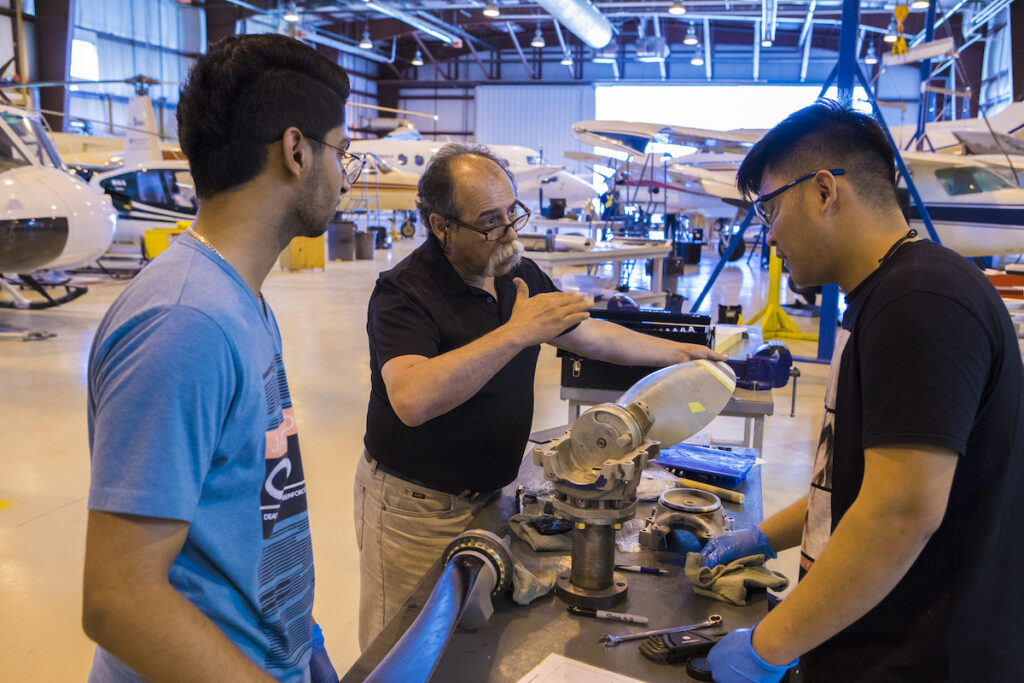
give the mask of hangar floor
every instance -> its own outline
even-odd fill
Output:
[[[92,336],[105,310],[124,287],[123,282],[98,279],[83,298],[56,310],[28,312],[0,311],[0,323],[55,332],[58,337],[42,342],[0,342],[0,472],[0,660],[0,681],[84,680],[94,648],[80,627],[81,580],[89,471],[85,413],[87,356]],[[274,270],[263,291],[276,312],[284,340],[284,355],[295,405],[308,486],[317,575],[316,618],[323,624],[328,650],[340,673],[357,658],[356,625],[358,562],[352,520],[352,480],[361,445],[369,381],[364,309],[378,272],[393,265],[416,245],[404,240],[389,251],[377,251],[375,260],[329,264],[325,272],[286,273]],[[827,366],[801,363],[795,418],[790,418],[790,388],[775,392],[776,414],[766,422],[763,478],[765,513],[769,514],[806,492],[820,421]],[[744,259],[726,267],[710,300],[712,311],[718,303],[741,303],[748,316],[762,307],[767,291],[767,273]],[[534,430],[565,424],[566,406],[558,397],[559,367],[553,348],[544,346],[537,373]],[[706,249],[698,275],[681,278],[680,293],[695,297],[718,257]],[[737,419],[722,419],[708,428],[717,436],[738,438],[743,430]],[[784,572],[795,578],[797,551],[789,551],[776,561]],[[789,343],[795,355],[813,356],[814,344]],[[816,331],[817,319],[795,318],[803,330]]]

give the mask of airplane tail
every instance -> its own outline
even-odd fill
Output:
[[[124,162],[125,167],[130,167],[136,164],[163,160],[151,100],[146,96],[135,96],[130,99],[129,106],[129,126],[126,130]]]

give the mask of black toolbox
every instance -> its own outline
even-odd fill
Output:
[[[606,320],[642,333],[679,342],[698,344],[712,348],[714,343],[714,330],[710,316],[693,314],[656,311],[611,311],[603,309],[593,309],[589,312],[592,318]],[[661,368],[645,366],[624,366],[582,357],[561,349],[556,353],[561,359],[561,386],[569,388],[610,390],[624,391],[644,377]]]

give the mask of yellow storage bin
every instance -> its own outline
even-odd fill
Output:
[[[179,221],[175,228],[161,228],[149,229],[144,232],[144,252],[146,257],[152,259],[164,252],[177,237],[187,230],[192,223],[188,221]]]
[[[322,235],[315,238],[295,237],[280,256],[280,265],[283,270],[325,269],[325,237]]]

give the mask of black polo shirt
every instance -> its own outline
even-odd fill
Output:
[[[367,328],[370,354],[371,388],[364,444],[370,455],[390,471],[435,488],[486,491],[499,489],[515,479],[525,450],[533,415],[533,387],[539,344],[522,350],[472,397],[449,412],[414,428],[403,425],[390,405],[380,368],[390,359],[404,355],[433,357],[464,346],[509,321],[516,294],[513,277],[520,277],[528,284],[531,295],[558,290],[534,262],[524,258],[516,270],[495,279],[496,299],[483,290],[467,285],[451,266],[436,239],[429,235],[426,242],[393,268],[380,275],[369,302]]]

